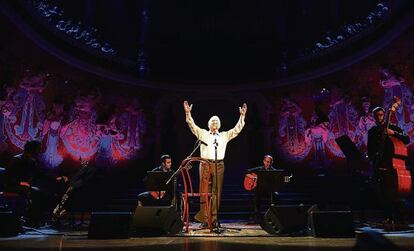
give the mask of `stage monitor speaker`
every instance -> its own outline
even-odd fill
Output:
[[[173,207],[169,207],[147,206],[149,207],[138,206],[135,211],[133,222],[133,227],[134,235],[139,236],[158,236],[165,235],[170,236],[175,235],[181,232],[183,227],[183,224],[179,214]]]
[[[290,205],[286,206],[274,206],[270,207],[264,216],[261,226],[267,233],[272,234],[286,234],[297,233],[303,230],[307,230],[307,218],[309,206],[307,205]]]
[[[312,235],[315,237],[355,237],[353,219],[351,211],[312,211],[309,218],[310,222],[309,223],[311,230]]]
[[[0,237],[8,237],[17,236],[18,234],[21,230],[21,226],[19,218],[19,216],[11,211],[2,211],[4,212],[0,212]]]
[[[90,221],[88,234],[88,238],[93,239],[124,239],[129,237],[132,218],[132,212],[92,212]]]

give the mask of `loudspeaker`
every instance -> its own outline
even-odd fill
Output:
[[[0,237],[8,237],[17,236],[21,229],[21,224],[18,215],[14,213],[11,211],[3,211],[5,212],[0,212]]]
[[[350,211],[312,211],[309,218],[310,222],[309,223],[311,230],[312,235],[315,237],[353,237],[355,236],[353,220],[352,215]]]
[[[290,205],[286,206],[274,206],[270,207],[264,216],[261,226],[267,233],[272,234],[286,234],[291,233],[298,232],[307,228],[307,211],[309,207],[308,205]]]
[[[183,225],[181,218],[177,211],[172,207],[157,207],[147,206],[149,207],[138,206],[135,211],[133,222],[133,226],[134,234],[138,236],[152,236],[169,235],[167,236],[175,235],[182,231]]]
[[[129,237],[130,230],[132,217],[132,212],[92,212],[90,221],[88,234],[88,238],[93,239],[121,239]]]

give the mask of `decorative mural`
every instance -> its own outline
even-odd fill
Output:
[[[359,119],[358,126],[359,137],[360,138],[355,141],[359,142],[361,152],[366,152],[367,150],[367,144],[368,138],[367,134],[369,129],[375,126],[375,120],[371,111],[370,112],[371,102],[369,97],[362,97],[361,99],[363,112],[360,117]]]
[[[131,157],[123,152],[119,142],[125,138],[124,134],[121,133],[118,129],[116,116],[111,116],[108,122],[104,124],[99,126],[97,132],[97,136],[99,139],[99,144],[97,150],[96,157],[96,161],[98,166],[109,167],[115,165],[119,160],[124,159]]]
[[[338,145],[336,144],[335,139],[343,135],[348,135],[352,141],[358,145],[361,143],[357,141],[358,137],[357,130],[358,115],[356,110],[353,106],[348,98],[344,95],[338,91],[333,91],[331,98],[330,110],[328,115],[329,119],[329,132],[327,142],[327,146],[329,150],[334,156],[343,158],[345,157]]]
[[[165,94],[171,94],[166,90],[150,90],[135,86],[128,86],[72,69],[49,58],[41,60],[42,68],[35,74],[31,71],[20,74],[21,62],[28,61],[29,68],[35,66],[42,53],[29,46],[30,57],[20,53],[20,48],[26,48],[27,43],[17,39],[18,45],[12,45],[6,50],[0,50],[0,62],[7,66],[10,60],[10,68],[0,68],[0,80],[3,85],[1,100],[0,127],[0,154],[9,155],[19,153],[28,140],[40,140],[43,146],[42,159],[44,165],[52,169],[57,167],[67,160],[79,161],[79,159],[93,161],[100,167],[108,167],[119,165],[122,161],[135,159],[147,146],[143,143],[150,133],[155,136],[159,132],[149,131],[148,121],[156,121],[155,116],[167,116],[143,111],[143,106],[150,107],[152,103],[160,102]],[[278,156],[287,162],[313,169],[333,168],[346,158],[334,140],[343,135],[348,135],[362,153],[366,153],[367,141],[367,132],[375,123],[371,111],[376,106],[390,107],[394,96],[400,96],[402,103],[392,120],[410,136],[411,140],[409,151],[412,155],[414,138],[414,103],[413,99],[414,77],[413,45],[412,40],[413,31],[409,31],[407,35],[381,52],[363,61],[338,72],[290,86],[278,87],[271,91],[259,91],[261,95],[251,95],[239,91],[261,110],[257,96],[264,97],[275,104],[271,110],[265,112],[276,116],[271,118],[273,124],[272,149],[263,149],[269,152],[279,152]],[[174,93],[178,107],[191,94],[187,91]],[[103,112],[102,107],[115,106],[110,112]],[[72,84],[64,81],[74,74]],[[53,82],[49,74],[43,74],[46,70],[53,75]],[[319,98],[311,96],[322,91]],[[177,127],[181,124],[165,125]],[[248,115],[246,125],[250,124]],[[264,121],[256,121],[259,125]],[[12,76],[7,79],[4,75]],[[182,118],[176,120],[184,122]]]
[[[1,103],[0,128],[0,151],[3,152],[8,149],[12,152],[20,152],[23,148],[26,141],[33,140],[42,141],[43,149],[41,160],[47,168],[57,168],[67,157],[76,161],[83,160],[94,161],[99,167],[112,167],[122,160],[132,159],[142,149],[145,130],[145,122],[143,110],[138,99],[134,99],[124,107],[123,113],[111,115],[109,119],[101,124],[97,124],[97,114],[96,107],[102,105],[102,96],[97,89],[87,94],[78,94],[72,102],[65,103],[57,98],[47,102],[43,94],[48,87],[46,75],[38,74],[23,78],[16,88],[12,87],[6,88],[6,94]],[[64,107],[70,108],[67,112]],[[118,100],[124,100],[120,96]],[[46,103],[50,103],[47,108]]]
[[[99,143],[99,138],[96,133],[96,112],[94,109],[99,101],[100,96],[96,94],[89,95],[83,96],[80,95],[75,99],[70,118],[70,122],[62,127],[60,134],[60,136],[67,151],[70,156],[75,159],[80,159],[87,160],[94,156],[97,150]]]
[[[6,95],[5,96],[5,100],[1,102],[2,107],[1,105],[0,124],[0,152],[4,152],[8,147],[7,141],[6,124],[8,121],[8,117],[12,114],[13,106],[14,108],[13,100],[13,96],[15,92],[15,88],[5,88]]]
[[[9,106],[4,110],[5,119],[4,123],[7,136],[13,145],[21,149],[23,149],[25,143],[29,140],[41,139],[41,134],[45,117],[44,111],[45,109],[45,105],[43,97],[41,94],[46,87],[45,76],[41,74],[24,78],[19,84],[19,88],[9,96],[10,100],[7,101]]]
[[[58,103],[53,103],[51,110],[46,116],[42,132],[42,136],[43,140],[46,144],[45,151],[42,155],[42,160],[45,165],[49,167],[55,167],[62,163],[63,157],[62,146],[60,138],[60,134],[63,122],[64,114],[64,104]]]
[[[404,78],[396,74],[392,74],[389,69],[384,68],[380,70],[381,75],[380,84],[384,90],[384,100],[383,104],[384,108],[388,108],[392,106],[394,96],[398,96],[401,100],[401,104],[398,108],[393,117],[394,121],[392,121],[400,127],[405,132],[410,135],[411,143],[412,143],[414,138],[413,125],[414,118],[413,107],[414,103],[413,100],[413,96],[411,91],[406,84]]]
[[[301,108],[291,100],[287,98],[282,100],[281,111],[279,121],[279,138],[278,140],[281,152],[282,152],[283,156],[286,156],[288,160],[296,162],[304,159],[309,153],[310,148],[310,144],[307,144],[306,139],[305,132],[307,123],[303,117]]]
[[[312,151],[309,153],[313,156],[310,162],[310,166],[315,169],[327,167],[331,164],[331,162],[328,157],[326,151],[326,144],[328,139],[329,133],[329,122],[322,122],[318,123],[320,119],[316,112],[313,112],[311,117],[310,126],[306,131],[306,144],[311,147]]]
[[[278,125],[278,133],[275,137],[275,141],[282,158],[290,162],[297,162],[302,163],[312,169],[329,168],[333,166],[335,162],[345,159],[344,154],[334,140],[343,135],[347,135],[363,155],[367,150],[367,131],[376,124],[372,114],[372,109],[377,106],[383,106],[386,110],[391,106],[394,96],[401,97],[402,104],[398,109],[395,116],[391,117],[391,122],[397,124],[411,139],[410,147],[414,140],[414,105],[412,91],[403,77],[385,68],[376,68],[379,73],[378,82],[366,83],[351,90],[359,96],[353,98],[351,93],[343,91],[335,83],[322,88],[321,95],[326,97],[315,97],[312,104],[301,91],[296,91],[292,98],[299,101],[295,104],[291,99],[283,98],[280,106],[274,108],[280,110],[279,116],[276,120]],[[326,105],[326,119],[320,117],[322,112],[316,108],[321,103],[318,99],[325,99]],[[364,88],[370,90],[370,95],[366,95]],[[372,97],[377,99],[376,103],[372,103]],[[318,90],[316,84],[313,89]]]
[[[136,153],[142,149],[145,131],[145,124],[143,118],[143,110],[138,99],[134,98],[124,109],[119,115],[115,114],[111,115],[106,123],[100,126],[97,134],[100,139],[100,143],[97,152],[97,161],[99,166],[110,166],[116,164],[119,160],[126,159],[130,159],[134,157]]]
[[[126,107],[124,112],[121,115],[119,119],[120,123],[120,129],[125,136],[124,140],[120,144],[121,149],[120,150],[121,154],[126,156],[133,152],[142,148],[142,142],[145,129],[145,125],[142,120],[143,114],[143,110],[140,103],[138,99],[133,99],[133,101]]]

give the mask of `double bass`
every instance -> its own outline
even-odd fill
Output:
[[[384,186],[389,186],[384,188],[384,189],[388,190],[388,195],[393,197],[389,199],[395,199],[395,196],[400,197],[407,197],[410,193],[412,185],[411,175],[409,170],[407,170],[406,161],[408,154],[407,147],[398,137],[388,136],[387,132],[389,128],[391,115],[396,112],[397,108],[401,104],[401,100],[397,97],[394,97],[394,102],[388,112],[386,117],[386,121],[382,135],[380,155],[380,162],[375,165],[382,175],[380,174]],[[385,148],[386,137],[388,137],[391,143],[390,147]],[[384,156],[389,156],[385,160]]]

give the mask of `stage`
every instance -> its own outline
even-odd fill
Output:
[[[0,2],[0,28],[7,36],[0,40],[0,205],[0,236],[14,235],[25,225],[18,236],[0,238],[0,250],[197,250],[384,250],[414,250],[414,195],[412,191],[414,158],[414,0],[345,1],[213,1],[126,1],[16,0]],[[196,219],[206,224],[219,222],[224,232],[201,229]]]
[[[100,249],[111,250],[170,250],[168,251],[180,250],[271,250],[352,250],[361,236],[362,232],[367,231],[382,232],[382,235],[402,250],[412,250],[414,246],[414,231],[386,232],[368,227],[356,230],[356,236],[353,238],[318,238],[311,236],[273,236],[267,233],[258,225],[250,225],[243,222],[229,222],[221,224],[223,227],[234,228],[240,228],[240,231],[230,229],[220,234],[212,233],[208,230],[199,230],[170,237],[131,237],[127,239],[106,239],[102,240],[88,239],[86,230],[74,231],[76,230],[60,232],[49,228],[41,228],[37,230],[27,230],[26,233],[15,237],[0,239],[0,250],[96,250]],[[197,225],[192,223],[191,228],[197,229]]]

